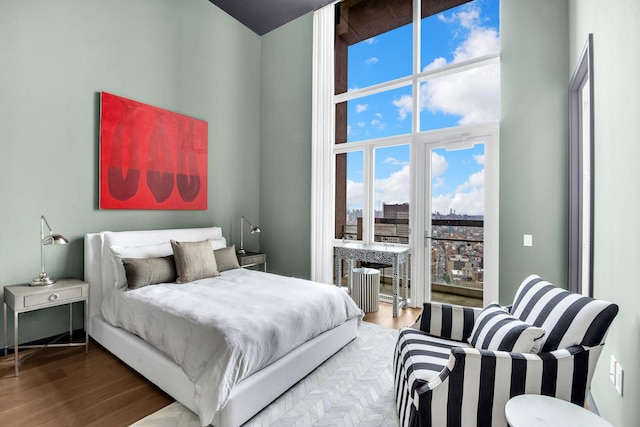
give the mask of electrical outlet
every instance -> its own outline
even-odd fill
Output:
[[[616,362],[615,381],[615,387],[621,397],[623,394],[623,369],[620,364]]]
[[[523,246],[527,247],[531,247],[532,245],[532,235],[528,234],[525,234],[523,237]]]
[[[617,362],[614,356],[612,355],[611,354],[610,361],[610,365],[609,374],[610,380],[615,386],[616,382],[616,368]]]

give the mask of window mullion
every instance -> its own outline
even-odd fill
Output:
[[[373,242],[373,237],[374,211],[373,206],[374,194],[373,196],[374,186],[373,147],[369,145],[364,148],[363,161],[364,161],[363,170],[364,177],[363,182],[363,243],[368,244]]]
[[[421,27],[420,23],[421,19],[421,1],[418,0],[414,0],[413,5],[413,60],[412,89],[412,137],[420,130],[420,111],[419,107],[420,97],[419,84],[417,77],[420,72],[420,47]],[[413,201],[410,199],[410,206]]]

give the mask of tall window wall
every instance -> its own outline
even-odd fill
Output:
[[[335,208],[335,238],[408,244],[410,217],[410,165],[411,147],[417,133],[450,127],[499,120],[499,67],[498,0],[447,0],[443,1],[413,0],[346,0],[336,5],[335,52]]]

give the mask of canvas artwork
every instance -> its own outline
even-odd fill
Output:
[[[158,209],[207,210],[207,191],[208,127],[207,122],[107,93],[101,92],[100,140],[100,209]]]

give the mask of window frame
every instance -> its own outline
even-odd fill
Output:
[[[500,141],[496,122],[485,123],[432,130],[420,131],[419,87],[425,81],[500,62],[500,52],[474,58],[434,69],[420,71],[420,43],[421,1],[413,0],[413,74],[408,76],[341,93],[335,95],[333,34],[334,28],[326,19],[322,22],[316,16],[335,16],[335,3],[315,12],[314,17],[314,53],[320,42],[323,54],[314,54],[313,154],[312,225],[312,279],[326,283],[333,283],[333,247],[342,240],[335,237],[336,155],[355,151],[364,150],[363,189],[363,244],[374,243],[374,208],[372,204],[374,185],[373,166],[375,148],[409,144],[410,153],[410,182],[409,247],[419,248],[423,238],[414,225],[424,223],[423,202],[417,192],[423,186],[417,182],[425,177],[418,171],[424,140],[439,132],[454,132],[458,129],[472,129],[473,133],[485,131],[487,126],[495,130],[491,133]],[[336,105],[405,86],[411,86],[413,107],[411,133],[351,142],[335,144]],[[425,295],[416,295],[416,288],[411,287],[411,305],[420,304],[426,299]],[[411,268],[411,282],[423,279],[424,273]],[[498,198],[497,192],[491,199],[497,210]],[[328,72],[329,76],[318,78],[317,74]],[[324,98],[320,104],[315,101],[318,97]],[[497,255],[497,235],[494,250]],[[416,250],[414,256],[425,251]],[[404,244],[388,243],[394,245],[408,246]],[[315,135],[317,129],[322,135]],[[317,28],[321,23],[326,27]]]
[[[569,84],[569,174],[568,243],[569,269],[568,273],[569,289],[573,292],[593,297],[593,268],[594,250],[593,246],[594,224],[594,161],[593,157],[594,147],[594,98],[593,53],[593,34],[589,34]],[[588,111],[584,111],[583,96],[583,91],[586,91],[589,101]],[[587,121],[583,119],[587,114]]]

